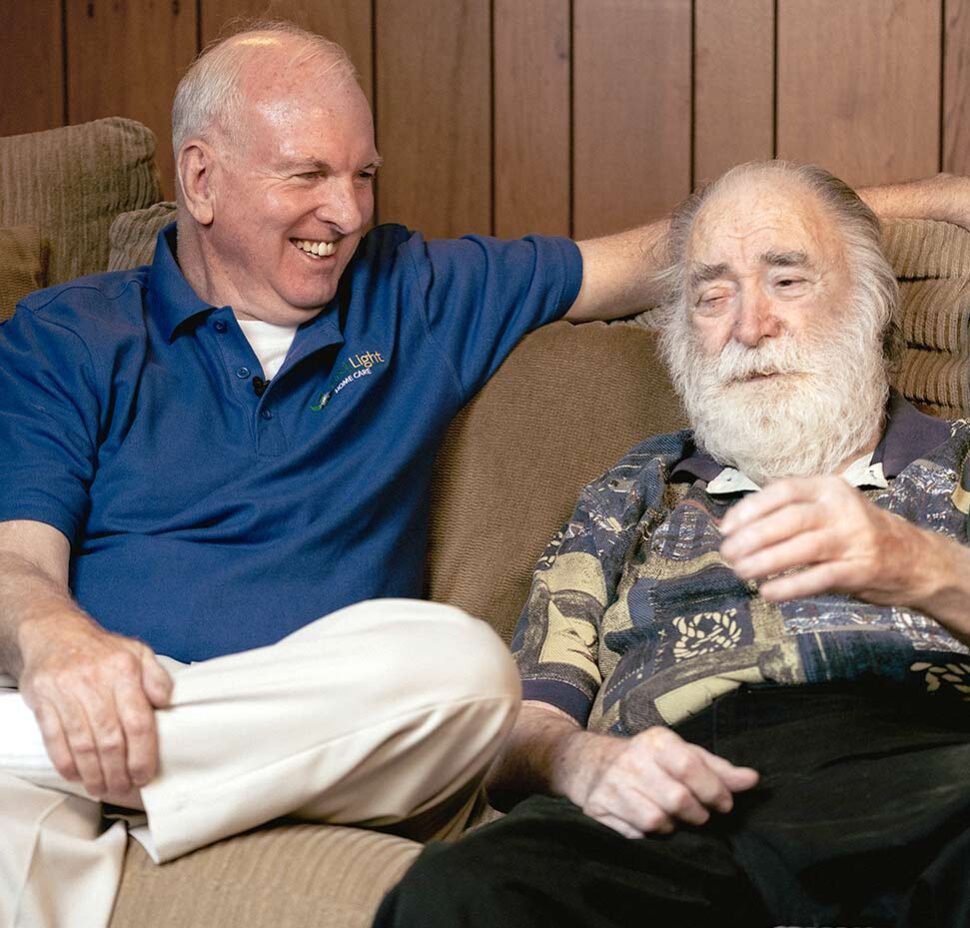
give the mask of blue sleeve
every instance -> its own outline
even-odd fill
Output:
[[[51,524],[73,541],[87,514],[89,488],[95,467],[101,413],[96,371],[87,347],[76,333],[51,319],[47,313],[35,312],[21,304],[12,319],[0,326],[0,516],[0,520],[27,519]]]
[[[408,251],[422,297],[429,333],[452,365],[466,401],[492,376],[521,338],[533,329],[562,317],[576,299],[582,279],[582,263],[578,247],[570,239],[531,236],[518,240],[502,240],[478,236],[426,242],[417,234],[409,242]]]

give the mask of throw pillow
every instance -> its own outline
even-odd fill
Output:
[[[0,228],[0,322],[12,316],[17,303],[29,293],[44,286],[43,254],[39,229],[34,226],[19,226],[8,228]]]
[[[85,274],[103,271],[107,268],[109,227],[115,216],[129,210],[145,207],[161,199],[157,169],[154,164],[155,140],[149,129],[132,120],[114,117],[83,124],[0,139],[0,226],[31,224],[38,226],[44,243],[50,248],[47,284],[57,284]]]
[[[175,220],[176,208],[174,202],[161,202],[147,208],[123,213],[115,219],[111,226],[109,235],[110,247],[108,270],[125,270],[147,264],[153,260],[158,232],[169,223]]]

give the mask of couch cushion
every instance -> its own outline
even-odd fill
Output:
[[[900,282],[901,304],[901,324],[906,345],[895,383],[902,394],[928,412],[947,418],[970,416],[970,232],[951,224],[926,220],[892,220],[885,223],[884,246]]]
[[[571,513],[581,487],[617,461],[628,448],[650,434],[678,429],[686,421],[679,402],[655,351],[656,334],[638,327],[559,322],[527,335],[477,397],[451,425],[436,467],[429,559],[428,593],[433,600],[453,603],[486,620],[508,641],[527,595],[532,569],[553,533]]]
[[[137,842],[130,839],[123,876],[109,928],[292,928],[317,924],[331,928],[367,928],[385,892],[398,881],[421,848],[415,841],[356,828],[300,824],[285,825],[275,824],[211,845],[157,867]]]
[[[154,256],[157,235],[162,228],[176,219],[176,207],[174,202],[167,201],[152,205],[148,208],[124,213],[116,218],[112,224],[109,235],[110,247],[108,270],[125,270],[151,263]]]
[[[41,238],[50,248],[47,284],[53,284],[107,269],[109,227],[115,216],[129,210],[145,207],[161,199],[158,174],[154,165],[155,139],[149,129],[130,119],[109,118],[85,124],[0,139],[0,226],[30,224],[40,227]]]
[[[17,226],[8,228],[0,228],[0,321],[10,317],[17,303],[29,293],[44,286],[44,259],[39,230],[36,226]]]

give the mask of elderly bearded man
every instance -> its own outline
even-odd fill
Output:
[[[771,163],[736,168],[682,206],[673,220],[662,347],[694,431],[649,439],[583,492],[577,510],[540,561],[514,643],[527,701],[491,781],[495,789],[550,794],[525,800],[506,818],[447,849],[432,845],[385,903],[376,923],[382,926],[662,926],[668,928],[794,925],[953,926],[970,924],[970,709],[963,700],[970,678],[970,552],[967,548],[970,424],[929,419],[888,391],[887,376],[896,348],[896,283],[882,254],[876,217],[849,188],[820,168]],[[940,689],[927,693],[926,669],[940,664],[952,667]]]

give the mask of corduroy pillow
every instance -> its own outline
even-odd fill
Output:
[[[895,385],[906,398],[930,413],[946,418],[970,416],[970,232],[952,224],[927,220],[897,220],[884,223],[884,248],[900,282],[901,300],[901,323],[906,346]]]
[[[18,302],[29,293],[44,286],[44,257],[38,228],[34,226],[18,226],[9,228],[0,228],[0,322],[11,317]]]
[[[153,260],[158,232],[176,218],[176,206],[174,202],[166,201],[154,205],[145,209],[127,212],[117,217],[112,224],[109,235],[110,247],[108,270],[126,270],[149,263]]]
[[[156,140],[150,130],[133,120],[114,117],[89,123],[0,139],[0,227],[27,224],[39,226],[42,242],[50,249],[47,284],[57,284],[85,274],[107,270],[109,228],[115,216],[123,212],[148,206],[161,198],[158,174],[153,161]]]
[[[428,593],[432,600],[452,603],[487,621],[508,641],[528,592],[532,569],[550,538],[573,511],[581,487],[613,465],[631,446],[652,434],[676,430],[685,424],[685,415],[656,352],[656,334],[641,328],[591,323],[575,326],[563,321],[536,330],[520,343],[487,385],[451,425],[436,465],[428,565]]]

